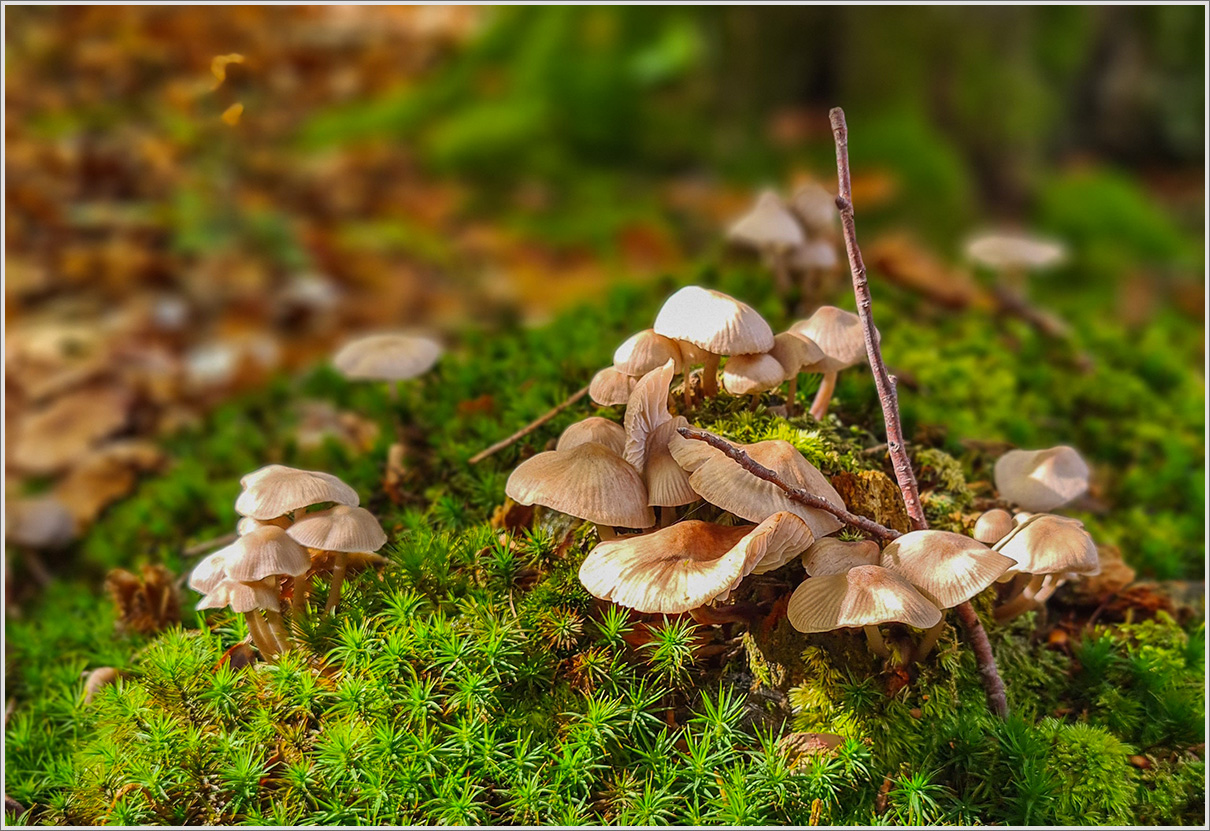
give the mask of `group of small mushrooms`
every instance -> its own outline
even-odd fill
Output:
[[[825,418],[839,372],[866,361],[864,336],[858,315],[830,306],[821,306],[810,318],[793,323],[785,332],[775,335],[767,322],[752,307],[721,292],[689,285],[670,296],[658,313],[652,328],[634,334],[615,350],[613,365],[597,372],[588,388],[591,399],[600,406],[627,405],[641,377],[671,362],[672,372],[684,376],[683,393],[687,408],[693,400],[692,368],[700,366],[701,391],[706,398],[719,394],[719,364],[726,358],[721,375],[723,389],[731,395],[750,396],[755,409],[762,393],[775,390],[788,381],[786,412],[793,415],[800,373],[822,374],[822,382],[810,411],[817,420]]]
[[[282,615],[284,597],[289,592],[291,617],[302,615],[307,607],[312,575],[330,570],[332,579],[324,612],[331,613],[339,602],[343,580],[352,556],[363,562],[379,559],[372,554],[385,544],[387,537],[374,515],[359,506],[358,493],[334,475],[322,472],[303,470],[270,464],[244,476],[235,506],[240,518],[235,542],[205,557],[193,570],[187,584],[203,596],[196,606],[199,610],[228,607],[245,617],[253,642],[267,659],[290,647],[290,636]]]

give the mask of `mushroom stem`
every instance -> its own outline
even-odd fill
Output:
[[[675,511],[675,507],[667,506],[661,506],[656,509],[659,517],[658,528],[664,528],[669,526],[676,520]]]
[[[267,660],[276,655],[278,651],[276,641],[266,627],[264,621],[255,609],[244,613],[244,617],[253,641],[263,657]]]
[[[597,524],[596,527],[599,537],[601,541],[608,541],[617,539],[617,534],[613,527],[605,525]]]
[[[823,375],[823,379],[810,410],[810,414],[817,420],[823,420],[827,413],[830,402],[836,386],[838,374],[837,372],[827,372]]]
[[[1003,624],[1034,608],[1036,604],[1033,599],[1022,593],[1017,595],[1007,602],[994,608],[994,618],[997,623]]]
[[[932,651],[940,637],[945,627],[945,622],[944,618],[934,626],[927,630],[923,638],[916,648],[913,660],[918,662],[924,660]]]
[[[786,406],[787,416],[794,416],[796,408],[796,400],[798,381],[798,372],[796,372],[789,378],[786,399]]]
[[[276,641],[279,647],[279,651],[286,651],[292,646],[291,642],[283,620],[279,611],[275,609],[265,609],[264,613],[267,620],[267,627],[269,632]]]
[[[755,411],[758,409],[760,402],[760,393],[752,393],[750,396],[750,403],[749,408],[751,411]]]
[[[868,643],[872,651],[879,656],[885,659],[890,659],[891,655],[890,651],[887,647],[878,626],[868,625],[864,627]]]
[[[344,579],[348,563],[348,552],[336,552],[329,593],[325,608],[325,615],[333,612],[340,600],[342,584]]]
[[[1063,578],[1056,574],[1045,576],[1042,587],[1033,596],[1034,603],[1041,606],[1066,582]]]
[[[771,265],[774,276],[776,289],[778,293],[783,299],[788,301],[792,288],[792,284],[787,266],[787,254],[785,250],[778,249],[771,252]]]
[[[713,353],[706,353],[702,374],[703,396],[707,398],[716,396],[718,393],[718,371],[721,356]]]
[[[308,598],[311,580],[310,573],[293,578],[291,609],[292,618],[296,618],[304,614],[307,607]]]

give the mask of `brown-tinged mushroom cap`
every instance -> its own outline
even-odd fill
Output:
[[[1014,563],[1011,559],[964,535],[938,530],[912,531],[894,540],[883,550],[881,564],[886,568],[904,577],[939,608],[951,608],[969,600],[991,585]]]
[[[758,197],[752,208],[729,228],[727,236],[731,241],[760,250],[784,251],[801,245],[805,242],[804,234],[793,216],[784,206],[780,197],[773,190],[765,190]]]
[[[126,425],[130,410],[130,396],[118,387],[94,387],[80,389],[57,398],[47,406],[32,410],[20,418],[16,423],[9,456],[10,464],[24,471],[36,474],[53,474],[70,467],[79,457],[104,438],[120,430]]]
[[[386,543],[387,537],[377,519],[365,508],[343,505],[338,505],[330,509],[307,515],[289,527],[285,532],[300,545],[317,550],[339,552],[375,552]]]
[[[426,337],[399,333],[367,336],[348,343],[339,350],[333,359],[334,365],[346,378],[379,381],[399,381],[414,378],[428,371],[436,363],[442,352],[440,344]]]
[[[611,366],[598,371],[590,382],[589,391],[589,396],[593,402],[601,406],[611,406],[625,404],[637,380]]]
[[[832,306],[822,306],[807,319],[792,324],[789,331],[812,340],[825,356],[812,367],[816,372],[837,372],[864,362],[867,356],[862,325],[858,315]]]
[[[779,511],[790,511],[805,521],[817,539],[840,529],[844,524],[830,513],[792,501],[776,485],[757,478],[746,471],[721,451],[701,441],[687,439],[677,434],[670,439],[669,450],[680,466],[690,472],[690,486],[706,501],[749,521],[758,522]],[[824,475],[804,458],[788,441],[771,440],[738,446],[757,462],[777,473],[787,483],[827,500],[838,507],[844,507],[843,500]]]
[[[278,589],[275,581],[269,580],[247,583],[241,582],[231,579],[225,579],[216,585],[214,589],[200,599],[196,606],[199,611],[207,609],[229,607],[236,613],[245,613],[257,610],[277,610],[279,606]]]
[[[674,366],[670,358],[663,366],[648,373],[637,383],[628,401],[624,420],[626,440],[623,458],[642,474],[648,491],[648,501],[651,506],[673,507],[697,501],[698,496],[689,485],[687,473],[672,459],[668,449],[668,443],[676,428],[689,425],[683,417],[673,418],[668,410],[669,387],[674,373]]]
[[[1015,562],[1012,571],[1037,575],[1071,572],[1082,574],[1095,574],[1100,570],[1096,546],[1079,520],[1048,514],[1035,514],[1017,526],[1005,537],[996,544],[995,549]]]
[[[773,389],[779,386],[787,377],[785,369],[772,355],[765,353],[752,355],[739,355],[731,357],[724,367],[722,378],[723,388],[733,395],[749,395]]]
[[[556,450],[567,450],[584,443],[595,442],[603,445],[618,455],[623,455],[627,438],[626,433],[622,426],[606,418],[592,416],[569,425],[560,436],[556,445]]]
[[[682,359],[682,370],[687,372],[688,368],[694,366],[704,364],[710,354],[696,345],[685,340],[675,340],[681,353]]]
[[[276,575],[298,576],[307,572],[311,564],[310,556],[284,529],[269,525],[254,530],[238,538],[235,542],[215,554],[221,555],[224,571],[232,579],[239,582],[254,582]]]
[[[798,631],[807,633],[832,631],[836,629],[872,626],[893,622],[900,622],[919,629],[929,629],[941,621],[941,611],[919,592],[903,577],[880,566],[856,566],[844,573],[819,577],[811,577],[803,581],[791,596],[787,611],[790,622]]]
[[[219,550],[202,559],[192,570],[188,579],[188,587],[204,595],[211,592],[224,580],[228,579],[226,572],[225,550]]]
[[[775,336],[775,344],[768,354],[772,356],[782,367],[787,377],[792,377],[796,375],[807,367],[812,366],[824,359],[824,353],[815,343],[808,338],[793,332],[783,332]]]
[[[581,583],[594,596],[646,613],[677,613],[700,607],[730,590],[765,558],[781,559],[784,549],[803,543],[805,527],[795,516],[776,515],[758,526],[724,526],[693,520],[684,521],[652,533],[601,543],[586,558],[579,572]]]
[[[839,221],[839,211],[836,205],[835,196],[818,183],[811,182],[796,190],[790,200],[789,207],[798,217],[809,232],[817,234],[831,232]]]
[[[977,520],[972,534],[973,538],[987,545],[993,545],[1010,532],[1014,526],[1013,518],[1007,511],[997,508],[984,512]]]
[[[652,329],[645,329],[631,336],[616,349],[613,358],[613,367],[631,377],[640,377],[662,366],[669,360],[674,361],[674,374],[681,372],[682,354],[677,341],[658,334]]]
[[[12,543],[36,549],[57,549],[68,545],[76,536],[76,524],[70,509],[55,496],[8,499],[5,508],[5,539]]]
[[[1066,445],[1034,451],[1013,450],[1006,453],[997,460],[994,469],[994,480],[1001,497],[1032,513],[1049,511],[1068,503],[1088,490],[1090,473],[1088,466],[1076,450]]]
[[[647,528],[655,523],[654,513],[648,505],[646,489],[637,471],[622,458],[600,444],[588,443],[566,450],[547,451],[533,456],[514,469],[506,484],[506,495],[521,505],[539,504],[557,511],[604,526],[634,528]]]
[[[736,355],[768,352],[773,346],[773,333],[767,322],[751,307],[723,293],[694,286],[687,286],[677,291],[665,301],[656,318],[653,331],[670,338],[687,341],[706,351],[716,355]]]
[[[235,509],[240,515],[262,520],[273,519],[295,510],[319,503],[330,502],[357,506],[360,498],[353,489],[334,475],[319,471],[302,470],[279,465],[268,465],[242,477],[240,481],[243,490],[236,502]]]
[[[1019,269],[1048,269],[1061,264],[1066,258],[1066,247],[1056,241],[1028,235],[1007,233],[988,233],[974,237],[967,243],[966,252],[969,258],[979,264],[996,270]]]
[[[855,541],[845,541],[830,537],[824,537],[815,541],[806,551],[802,558],[805,569],[809,576],[816,577],[843,573],[858,565],[880,565],[881,552],[877,543],[869,540]]]

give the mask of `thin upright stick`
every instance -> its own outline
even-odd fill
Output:
[[[533,432],[552,419],[561,412],[583,398],[589,392],[589,387],[585,386],[558,405],[513,434],[481,451],[469,459],[469,464],[476,464]]]
[[[867,352],[884,416],[889,454],[913,527],[919,530],[927,529],[928,525],[920,500],[916,480],[903,440],[896,388],[883,360],[872,317],[872,302],[866,271],[856,237],[847,142],[847,127],[843,110],[835,107],[829,113],[836,149],[838,176],[838,194],[836,202],[840,215],[859,314],[863,327]],[[976,656],[989,706],[1000,718],[1008,714],[1006,693],[985,631],[972,605],[968,600],[955,608],[967,631],[971,647]]]

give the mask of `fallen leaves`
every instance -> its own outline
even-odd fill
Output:
[[[106,577],[106,587],[117,608],[116,630],[121,634],[132,632],[147,635],[158,633],[169,626],[180,622],[180,598],[176,583],[176,576],[166,568],[158,565],[142,565],[139,575],[123,569],[114,569]]]

